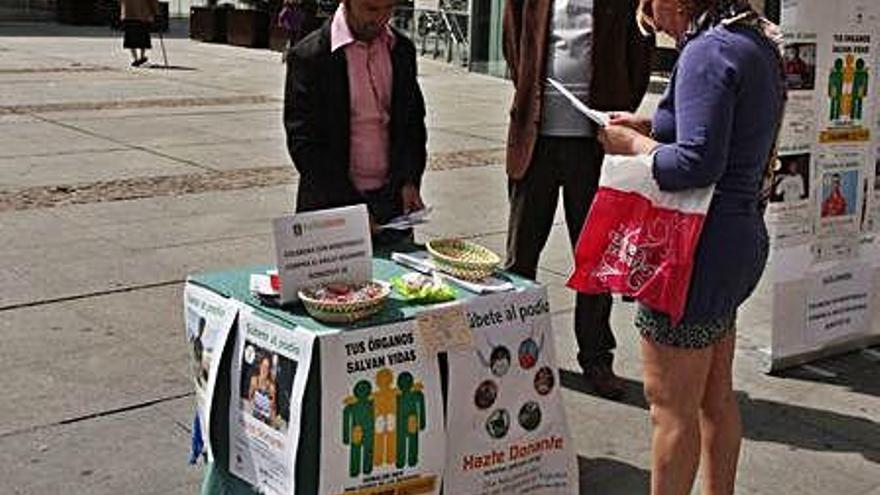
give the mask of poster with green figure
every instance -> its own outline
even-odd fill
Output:
[[[425,353],[415,321],[411,321],[344,332],[321,337],[322,387],[322,415],[320,483],[320,493],[330,495],[372,495],[376,493],[439,494],[445,459],[446,436],[443,427],[443,412],[437,356]]]
[[[829,44],[825,45],[826,51],[819,73],[827,76],[824,102],[821,108],[825,108],[824,115],[819,134],[819,144],[866,143],[871,141],[871,128],[873,124],[869,118],[874,97],[870,74],[875,56],[874,40],[871,34],[852,32],[832,34]]]

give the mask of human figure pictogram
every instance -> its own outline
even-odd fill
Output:
[[[343,410],[343,443],[350,446],[349,473],[351,477],[356,477],[362,474],[371,474],[373,467],[374,435],[374,418],[373,405],[371,397],[372,387],[368,380],[361,380],[355,384],[353,391],[355,395],[347,397],[344,401],[345,406]]]
[[[861,120],[863,115],[863,101],[867,95],[869,76],[869,72],[866,66],[864,59],[860,58],[855,62],[855,70],[853,75],[852,96],[852,107],[850,113],[852,120]]]
[[[427,425],[425,402],[422,383],[414,381],[412,374],[408,372],[403,372],[398,375],[397,384],[398,388],[397,405],[398,416],[397,421],[398,430],[397,441],[397,452],[396,467],[401,468],[406,466],[413,467],[418,464],[419,456],[419,434]]]
[[[384,368],[377,372],[376,379],[377,390],[371,395],[374,408],[375,438],[373,462],[376,468],[387,464],[394,464],[396,459],[397,436],[396,425],[397,403],[398,390],[393,387],[394,376],[391,370]]]
[[[829,117],[831,121],[835,121],[839,119],[841,114],[841,107],[843,95],[843,59],[837,58],[829,75],[828,83],[829,109]]]

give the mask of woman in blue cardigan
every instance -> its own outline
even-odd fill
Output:
[[[763,180],[782,112],[785,95],[776,27],[756,14],[745,0],[642,0],[642,23],[676,38],[681,53],[668,88],[652,121],[629,114],[616,114],[600,137],[607,153],[624,155],[653,154],[653,175],[662,190],[677,191],[716,185],[699,243],[684,318],[675,326],[667,316],[640,306],[635,322],[642,335],[645,390],[654,426],[652,446],[652,495],[689,495],[702,459],[702,495],[733,494],[741,437],[740,416],[732,385],[732,367],[737,309],[757,286],[767,260],[768,242],[761,200]]]

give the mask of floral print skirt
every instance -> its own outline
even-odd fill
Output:
[[[654,311],[639,304],[634,324],[642,336],[659,344],[682,348],[699,349],[707,347],[716,343],[729,334],[735,331],[736,313],[707,322],[695,323],[681,323],[677,325],[672,325],[671,321],[666,314]]]

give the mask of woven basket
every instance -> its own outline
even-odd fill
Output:
[[[391,292],[390,285],[374,280],[372,284],[381,286],[382,290],[380,295],[370,300],[344,303],[320,300],[310,296],[309,290],[301,290],[298,294],[308,313],[316,320],[331,323],[350,323],[370,317],[383,309],[385,303]]]
[[[461,279],[472,281],[480,281],[493,274],[501,263],[500,257],[492,251],[478,244],[468,241],[456,239],[430,240],[426,245],[428,251],[438,269]]]

